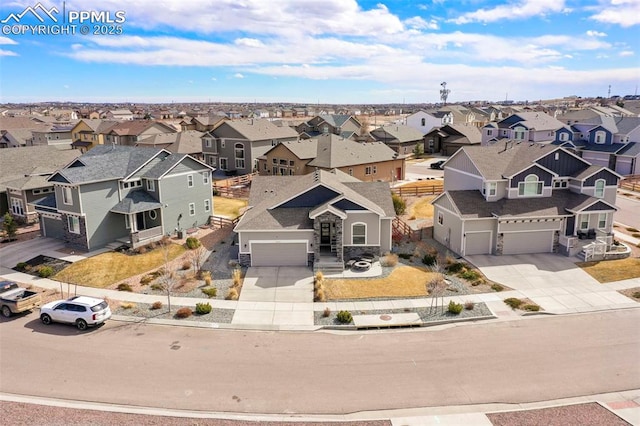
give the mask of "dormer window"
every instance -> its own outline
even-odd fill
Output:
[[[534,174],[531,174],[526,176],[523,182],[519,182],[518,187],[519,193],[518,191],[519,196],[533,196],[542,195],[543,185],[544,182],[538,180],[538,176]]]
[[[514,129],[514,133],[513,138],[515,140],[524,140],[525,136],[525,128],[519,126]]]
[[[487,183],[486,183],[483,189],[483,194],[491,197],[496,195],[497,191],[497,183],[495,182],[489,182]]]
[[[606,139],[606,135],[604,131],[597,131],[595,135],[595,143],[598,144],[604,144]]]

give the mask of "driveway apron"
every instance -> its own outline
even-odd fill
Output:
[[[264,326],[280,329],[298,329],[302,326],[309,327],[314,326],[313,299],[313,280],[311,268],[303,267],[249,267],[246,273],[240,297],[232,320],[232,324],[252,325],[257,327]]]

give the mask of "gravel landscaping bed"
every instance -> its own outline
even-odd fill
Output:
[[[163,302],[163,307],[159,309],[151,309],[151,305],[142,303],[137,304],[133,307],[128,309],[123,308],[120,304],[112,308],[113,315],[118,315],[134,317],[142,319],[176,319],[175,312],[182,306],[172,305],[172,313],[167,312],[166,300],[166,296],[164,300],[158,299]],[[229,309],[214,308],[209,314],[199,315],[195,313],[195,304],[189,307],[194,311],[194,314],[187,318],[181,318],[180,321],[191,321],[230,324],[235,310]]]
[[[472,310],[463,309],[460,314],[448,313],[445,305],[444,312],[440,305],[431,309],[429,307],[423,308],[392,309],[386,310],[366,310],[350,311],[352,315],[374,315],[406,313],[417,313],[423,323],[443,321],[477,318],[494,315],[484,303],[476,303]],[[321,326],[350,326],[353,324],[343,324],[338,321],[336,317],[338,312],[331,312],[329,316],[325,317],[323,311],[316,311],[314,314],[314,324]]]
[[[569,425],[592,426],[599,426],[603,425],[612,426],[631,426],[630,424],[596,402],[571,405],[539,409],[485,414],[494,426],[537,426],[541,425],[550,426],[564,426]]]

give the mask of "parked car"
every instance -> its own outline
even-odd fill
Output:
[[[4,317],[9,317],[13,314],[24,312],[37,308],[41,303],[41,297],[39,293],[20,287],[17,283],[10,281],[0,281],[0,311]]]
[[[435,162],[434,162],[430,164],[430,168],[432,169],[436,169],[440,170],[442,169],[442,165],[444,164],[446,160],[440,160]]]
[[[111,311],[107,302],[101,299],[84,296],[77,296],[64,300],[60,300],[48,303],[44,305],[40,308],[40,318],[43,324],[48,325],[54,322],[73,324],[80,330],[84,330],[89,326],[93,326],[101,324],[111,317]]]

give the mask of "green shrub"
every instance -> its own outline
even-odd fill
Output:
[[[465,264],[462,262],[455,262],[453,263],[452,263],[446,267],[447,271],[451,272],[452,273],[458,273],[462,271],[465,267]]]
[[[398,256],[403,259],[407,260],[411,259],[412,255],[413,254],[407,253],[398,253]]]
[[[635,291],[632,295],[633,299],[634,298],[640,299],[640,291]]]
[[[210,298],[218,296],[217,295],[217,288],[213,287],[210,287],[206,288],[202,288],[201,291]]]
[[[449,303],[448,308],[448,312],[455,314],[457,314],[456,315],[461,313],[463,309],[463,305],[455,302],[452,299]]]
[[[191,250],[193,250],[197,248],[201,245],[200,241],[197,238],[193,237],[188,237],[186,240],[186,246]]]
[[[343,324],[347,324],[352,322],[353,318],[352,319],[352,315],[349,311],[343,310],[339,311],[336,317],[338,321],[339,322]]]
[[[122,291],[132,292],[133,290],[131,286],[127,283],[121,283],[117,286],[117,290]]]
[[[497,292],[500,292],[504,290],[504,287],[501,285],[496,283],[491,286],[491,289]]]
[[[481,278],[481,276],[479,272],[478,271],[473,269],[469,269],[462,272],[458,275],[462,278],[469,281],[475,281]]]
[[[152,304],[150,309],[153,310],[157,310],[162,308],[163,304],[162,302],[158,301],[157,301]]]
[[[536,312],[540,310],[540,306],[539,306],[535,304],[524,304],[526,305],[522,306],[522,309],[526,311]]]
[[[20,262],[16,265],[15,269],[21,272],[25,271],[29,265],[25,262]]]
[[[178,318],[186,318],[190,317],[193,313],[190,307],[182,307],[176,311],[175,317]]]
[[[44,265],[40,267],[39,267],[37,273],[38,271],[38,275],[42,278],[47,278],[53,275],[54,274],[54,270],[53,268],[49,266]]]
[[[504,300],[504,303],[511,307],[512,309],[516,309],[520,307],[524,302],[521,300],[517,298],[508,298]]]
[[[425,254],[422,260],[422,263],[428,266],[432,266],[432,265],[436,264],[437,260],[437,255],[427,254]]]
[[[402,197],[397,194],[393,193],[392,194],[392,198],[394,209],[397,216],[402,215],[406,210],[406,203]]]
[[[208,314],[212,311],[212,307],[208,302],[206,303],[197,303],[196,306],[196,313],[199,315],[203,315]]]

